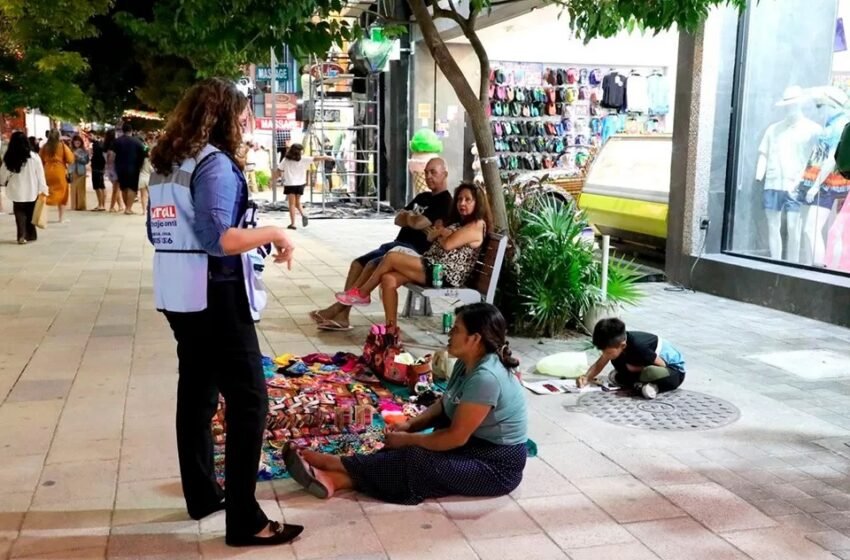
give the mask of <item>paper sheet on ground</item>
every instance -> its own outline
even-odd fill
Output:
[[[596,385],[592,385],[579,389],[573,380],[547,380],[543,381],[521,381],[524,386],[535,394],[542,395],[568,393],[583,393],[588,392],[601,391],[603,387]]]

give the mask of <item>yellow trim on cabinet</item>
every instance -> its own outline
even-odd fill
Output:
[[[578,205],[586,212],[591,224],[606,227],[615,228],[619,230],[644,234],[666,239],[667,235],[667,224],[668,204],[592,194],[587,192],[582,192]]]

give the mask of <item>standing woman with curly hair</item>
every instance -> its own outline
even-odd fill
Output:
[[[233,546],[277,545],[293,540],[304,528],[270,521],[256,502],[255,489],[268,404],[263,367],[254,321],[259,308],[250,289],[255,267],[245,264],[248,253],[268,244],[276,246],[275,262],[290,265],[294,248],[283,229],[272,227],[244,228],[251,211],[242,162],[236,158],[248,112],[248,102],[231,81],[210,78],[192,87],[178,104],[150,157],[154,170],[150,178],[147,217],[148,238],[154,246],[154,293],[157,309],[164,312],[176,340],[179,370],[176,419],[177,441],[183,491],[190,517],[198,520],[218,510],[226,509],[226,544]],[[225,490],[217,483],[214,468],[211,423],[221,392],[226,406]]]

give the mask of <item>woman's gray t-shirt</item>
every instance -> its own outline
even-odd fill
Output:
[[[481,424],[474,432],[473,436],[495,444],[512,445],[527,442],[527,413],[525,395],[519,379],[505,368],[495,354],[488,354],[479,362],[471,373],[466,372],[466,366],[459,360],[455,367],[443,398],[443,407],[447,416],[452,420],[459,404],[463,402],[488,405],[492,408]]]

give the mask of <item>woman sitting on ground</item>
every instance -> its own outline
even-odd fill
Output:
[[[506,338],[506,322],[499,310],[491,304],[479,303],[458,308],[454,327],[449,334],[448,352],[459,359],[442,398],[413,420],[386,429],[386,448],[374,454],[342,457],[289,447],[285,452],[286,466],[293,478],[313,495],[327,499],[339,490],[354,489],[383,501],[409,505],[417,504],[427,499],[453,495],[476,496],[502,496],[511,492],[520,484],[526,460],[527,414],[524,392],[518,378],[510,371],[519,364],[512,356]],[[426,434],[421,432],[430,428],[435,430]]]
[[[455,189],[452,214],[447,227],[433,228],[429,236],[433,243],[423,256],[394,251],[389,252],[367,280],[345,292],[336,294],[337,301],[344,305],[369,305],[371,301],[371,292],[380,285],[386,325],[396,325],[398,312],[398,289],[410,282],[425,286],[432,286],[433,267],[438,264],[442,266],[444,287],[463,287],[471,274],[492,223],[489,202],[484,189],[473,184],[463,183]]]

